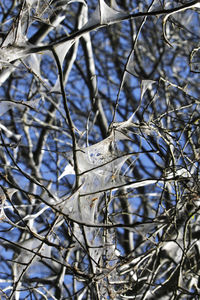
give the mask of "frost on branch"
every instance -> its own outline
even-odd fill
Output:
[[[19,14],[20,15],[16,18],[14,26],[12,26],[6,37],[1,45],[0,52],[0,67],[2,67],[17,59],[21,58],[27,55],[28,51],[27,51],[29,47],[27,43],[26,33],[27,33],[29,19],[28,12],[26,8],[23,8]]]
[[[117,6],[115,2],[114,9],[110,7],[106,4],[104,0],[100,0],[97,2],[99,2],[95,10],[92,15],[89,19],[87,23],[84,25],[84,29],[100,24],[105,25],[105,24],[108,25],[111,23],[116,22],[121,18],[127,15],[126,13],[119,11]]]
[[[89,147],[83,148],[78,150],[77,155],[78,164],[80,179],[80,186],[77,192],[64,201],[62,199],[62,211],[73,219],[88,223],[89,224],[96,224],[100,221],[98,212],[102,197],[106,191],[113,188],[120,180],[125,183],[124,177],[120,175],[120,170],[128,156],[117,157],[119,154],[116,148],[116,141],[113,135],[112,135],[102,141]],[[74,174],[74,170],[72,165],[68,164],[60,178],[70,174]]]

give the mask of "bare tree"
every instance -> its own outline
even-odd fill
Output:
[[[0,4],[1,39],[0,56],[0,248],[0,299],[199,299],[200,294],[199,271],[200,246],[199,185],[200,134],[199,129],[199,97],[200,93],[199,78],[200,65],[199,30],[200,20],[199,15],[200,1],[141,0],[98,0],[62,0],[2,0]]]

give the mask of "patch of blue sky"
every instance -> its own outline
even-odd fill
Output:
[[[76,286],[76,295],[82,294],[80,293],[82,292],[84,288],[84,284],[82,282],[75,279],[74,276],[72,276],[68,274],[64,276],[64,280],[66,288],[63,291],[65,295],[66,299],[65,297],[66,300],[68,296],[69,296],[71,298],[72,293],[73,295],[73,287]],[[67,290],[71,293],[69,294],[71,295],[68,295]]]
[[[57,178],[56,169],[56,162],[53,161],[52,158],[47,155],[44,155],[43,158],[43,162],[42,162],[40,170],[43,180],[51,181],[55,182]]]
[[[41,69],[40,69],[42,76],[48,80],[52,85],[52,87],[54,83],[55,84],[58,77],[57,73],[56,64],[54,69],[52,69],[52,62],[54,62],[54,57],[53,59],[52,55],[48,54],[45,52],[42,56],[41,62],[40,65]]]
[[[10,9],[13,5],[13,1],[11,0],[1,0],[0,13],[0,22],[2,22],[3,21],[3,17],[7,16],[6,20],[4,19],[4,24],[3,22],[4,28],[4,30],[8,29],[12,23],[13,21],[12,17],[11,19],[9,13]],[[15,6],[13,11],[16,13],[17,16],[18,10],[16,5],[16,9]]]
[[[26,37],[29,39],[35,34],[38,32],[38,28],[41,26],[41,22],[37,21],[35,21],[31,24],[32,25],[28,27],[28,29]]]
[[[51,265],[53,263],[50,258],[49,260],[44,258],[44,261],[45,259],[47,265],[38,261],[33,264],[28,268],[29,278],[35,278],[37,275],[37,278],[47,278],[51,276],[52,276],[52,274],[51,270],[48,265]]]

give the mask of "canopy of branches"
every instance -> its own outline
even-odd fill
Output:
[[[62,0],[2,0],[0,4],[0,21],[1,25],[0,40],[0,298],[16,300],[25,299],[170,299],[200,299],[199,263],[200,259],[199,172],[200,148],[200,87],[199,83],[200,61],[200,1],[179,0]]]

